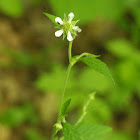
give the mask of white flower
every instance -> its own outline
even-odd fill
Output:
[[[81,32],[82,30],[78,27],[80,26],[75,26],[72,28],[76,31]]]
[[[74,25],[79,21],[72,21],[74,17],[74,14],[72,12],[68,15],[68,18],[65,16],[63,21],[60,17],[57,17],[55,18],[55,22],[59,24],[58,25],[57,27],[61,30],[56,31],[55,34],[56,37],[60,37],[63,33],[63,37],[64,39],[67,34],[67,39],[68,41],[72,41],[77,34],[77,32],[81,32],[81,29],[77,26]]]
[[[73,38],[69,30],[67,34],[67,39],[68,41],[72,41],[73,39]]]
[[[72,12],[68,15],[69,19],[70,24],[73,18],[74,18],[74,14]]]
[[[55,34],[56,37],[60,37],[63,33],[63,29],[56,31]]]
[[[61,25],[63,25],[63,22],[61,18],[60,17],[56,17],[55,20],[55,22]]]

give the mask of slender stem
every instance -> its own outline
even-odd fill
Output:
[[[83,53],[76,58],[79,59],[83,57],[83,56],[87,56],[89,54],[87,53]]]
[[[75,125],[78,125],[81,121],[82,123],[82,121],[87,113],[86,111],[88,106],[92,99],[89,99],[86,103],[83,108],[83,111],[81,117],[80,117]]]
[[[71,69],[73,65],[71,62],[72,55],[71,51],[72,49],[72,45],[73,41],[70,41],[69,44],[68,52],[69,60],[69,65],[67,69],[66,77],[65,78],[64,85],[62,93],[61,101],[60,102],[60,107],[57,121],[59,123],[61,123],[61,118],[60,120],[62,106],[64,101],[66,87],[67,85],[68,79],[70,72]],[[55,136],[57,133],[56,128],[54,128],[52,133],[51,140],[54,140]]]
[[[67,84],[70,71],[72,67],[72,65],[70,63],[69,66],[68,66],[66,75],[65,79],[64,86],[62,94],[62,96],[60,104],[59,116],[60,116],[63,103],[64,102],[65,92]]]
[[[70,71],[72,67],[72,66],[70,63],[69,66],[68,66],[66,75],[65,79],[64,86],[61,99],[59,112],[57,122],[60,123],[61,123],[61,120],[60,119],[62,106],[64,101],[65,93],[66,88],[68,79],[70,72]],[[52,133],[51,140],[54,140],[55,135],[57,134],[56,129],[57,128],[54,128]]]
[[[62,96],[60,104],[59,116],[58,117],[60,116],[61,111],[64,99],[65,95],[65,92],[66,88],[69,75],[70,71],[72,67],[71,61],[72,55],[71,51],[72,49],[72,45],[73,41],[70,41],[69,44],[68,52],[69,60],[69,65],[67,69],[66,77],[65,78],[64,85],[62,93]]]
[[[72,45],[73,41],[70,41],[69,44],[68,53],[69,59],[69,63],[71,63],[72,53],[71,54],[72,49]]]
[[[98,57],[99,57],[99,55],[95,55],[88,53],[85,52],[75,58],[78,60],[83,57],[85,56]]]

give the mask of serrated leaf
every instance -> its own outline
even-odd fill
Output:
[[[111,128],[107,126],[100,125],[90,124],[84,124],[82,123],[80,124],[76,127],[81,136],[81,139],[84,140],[103,140],[108,133],[111,132],[112,128]]]
[[[71,99],[69,99],[63,104],[61,112],[61,116],[66,116],[66,113],[71,101]]]
[[[76,129],[75,127],[70,124],[66,122],[65,124],[64,122],[63,129],[64,140],[81,140],[79,133]]]
[[[48,13],[44,13],[54,24],[58,25],[55,21],[56,16],[52,15]]]
[[[82,57],[84,58],[80,58],[79,61],[81,61],[88,65],[89,67],[93,68],[93,69],[101,74],[102,74],[113,81],[114,81],[111,74],[110,73],[109,69],[108,68],[105,63],[100,60],[93,57]]]

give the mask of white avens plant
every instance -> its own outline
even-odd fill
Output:
[[[77,33],[83,31],[78,27],[80,26],[76,26],[76,25],[79,20],[75,21],[73,21],[74,15],[74,13],[70,12],[67,17],[65,13],[63,21],[60,17],[54,17],[56,16],[47,13],[43,13],[56,25],[57,30],[58,29],[55,33],[55,37],[59,37],[63,35],[63,40],[67,35],[67,40],[69,41],[68,54],[69,60],[69,64],[68,66],[63,88],[62,95],[60,103],[60,107],[58,115],[57,121],[54,125],[54,128],[52,133],[51,140],[67,140],[71,140],[71,138],[74,140],[81,140],[82,136],[78,135],[75,129],[75,127],[68,123],[65,118],[66,118],[67,114],[66,113],[71,101],[71,99],[69,99],[64,102],[65,98],[65,92],[69,75],[72,67],[75,64],[79,61],[83,62],[96,71],[103,75],[112,80],[112,77],[109,71],[107,66],[101,61],[99,59],[95,59],[100,56],[99,55],[95,55],[88,53],[83,53],[79,55],[73,56],[72,55],[72,45],[73,41],[77,35]],[[83,120],[87,112],[87,108],[89,104],[94,98],[95,91],[91,94],[90,94],[88,99],[86,103],[83,108],[83,112],[81,116],[77,122],[76,121],[75,126],[78,126]],[[59,139],[56,136],[59,130],[60,132],[62,129],[63,135],[60,139]],[[96,137],[90,137],[93,139]]]
[[[55,20],[55,22],[58,24],[57,27],[59,30],[55,32],[55,36],[58,37],[60,37],[63,33],[63,37],[64,39],[67,35],[67,40],[70,41],[72,41],[75,37],[77,34],[77,32],[81,32],[81,30],[78,25],[77,27],[76,24],[79,20],[77,21],[72,21],[74,17],[74,13],[71,12],[68,16],[68,18],[65,14],[64,16],[64,20],[63,21],[60,17],[56,17]]]

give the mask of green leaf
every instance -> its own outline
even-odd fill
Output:
[[[65,124],[64,122],[63,130],[64,140],[102,140],[106,138],[106,136],[110,131],[111,133],[112,128],[110,127],[101,125],[89,124],[80,123],[79,125],[75,127],[70,124],[66,122]]]
[[[88,65],[89,67],[93,68],[93,69],[101,74],[102,74],[113,81],[114,81],[111,74],[110,73],[109,69],[108,68],[105,63],[100,60],[93,57],[82,57],[84,58],[80,58],[79,61],[81,61]]]
[[[80,136],[78,132],[75,127],[74,127],[70,124],[66,122],[65,124],[64,122],[63,129],[64,140],[81,140]]]
[[[66,116],[66,113],[71,101],[71,99],[69,99],[63,104],[61,112],[61,116]]]
[[[44,13],[54,24],[58,25],[55,21],[56,16],[52,15],[48,13]]]
[[[23,13],[24,12],[23,5],[21,0],[0,0],[0,10],[6,14],[6,15],[14,17],[20,17]]]
[[[82,123],[80,124],[76,127],[81,136],[82,140],[103,140],[108,133],[111,132],[112,128],[111,128],[107,126],[100,125],[90,124],[84,124]]]

